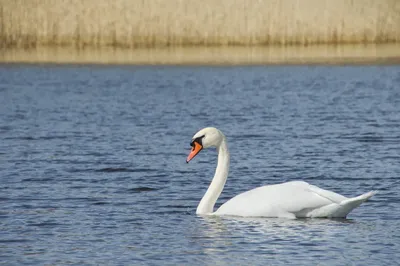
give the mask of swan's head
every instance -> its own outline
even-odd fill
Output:
[[[194,135],[190,144],[192,147],[192,149],[186,161],[187,163],[195,157],[203,148],[214,147],[218,147],[221,143],[224,138],[224,136],[221,131],[213,127],[209,127],[202,129],[199,131]]]

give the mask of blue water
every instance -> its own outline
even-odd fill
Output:
[[[400,260],[400,184],[396,183],[400,176],[400,66],[278,66],[238,67],[176,67],[37,65],[0,65],[0,265],[396,265]],[[195,210],[213,175],[216,162],[216,151],[211,149],[203,151],[189,164],[185,163],[192,135],[204,126],[216,126],[226,134],[231,154],[231,172],[217,206],[237,194],[257,186],[295,180],[303,180],[348,196],[355,196],[377,188],[380,193],[354,211],[345,220],[307,219],[303,220],[197,217]]]

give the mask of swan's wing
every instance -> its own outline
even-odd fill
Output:
[[[219,215],[257,216],[272,217],[278,217],[287,216],[287,214],[295,214],[306,213],[318,208],[334,203],[338,203],[347,198],[336,193],[319,188],[302,181],[294,181],[290,182],[260,187],[240,194],[230,200],[221,206],[215,213]]]
[[[307,183],[308,185],[308,189],[313,192],[319,195],[320,196],[325,198],[329,200],[333,203],[338,203],[338,204],[345,200],[349,199],[348,198],[344,196],[331,191],[325,190],[313,185],[311,185]]]

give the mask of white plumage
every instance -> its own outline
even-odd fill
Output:
[[[301,218],[307,217],[332,218],[344,218],[355,208],[374,195],[377,191],[372,191],[356,197],[348,198],[334,192],[322,189],[303,181],[295,181],[259,187],[240,194],[229,200],[221,206],[218,210],[214,212],[214,205],[222,191],[228,175],[229,169],[229,153],[225,137],[219,129],[209,127],[201,130],[194,135],[191,145],[193,146],[192,151],[188,157],[187,163],[193,158],[204,148],[215,146],[218,152],[218,165],[213,179],[208,189],[199,204],[196,213],[202,215],[224,215],[248,217],[272,217]]]

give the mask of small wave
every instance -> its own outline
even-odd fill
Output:
[[[137,188],[131,188],[126,190],[129,192],[134,193],[138,193],[151,191],[155,191],[160,190],[159,188],[143,187],[135,187]]]
[[[125,223],[133,223],[137,225],[143,225],[143,222],[142,224],[141,219],[135,218],[129,218],[127,219],[123,219],[122,222]]]
[[[172,208],[183,209],[188,210],[186,209],[191,208],[191,206],[179,205],[165,205],[160,207],[168,208]]]
[[[398,143],[398,142],[400,138],[395,136],[396,137],[387,137],[379,136],[367,135],[367,134],[363,136],[342,136],[339,138],[344,139],[353,140],[358,142],[365,143],[389,143],[387,144],[394,143]]]
[[[45,140],[62,139],[66,139],[69,137],[67,136],[43,136],[39,137],[25,136],[21,136],[17,137],[7,137],[4,139],[9,140]]]
[[[261,139],[265,138],[265,135],[259,134],[245,134],[241,135],[237,135],[237,138],[244,139],[257,139],[261,138]]]
[[[98,202],[102,201],[102,198],[96,197],[64,197],[66,198],[51,199],[54,201],[83,201],[94,202]]]
[[[107,205],[110,203],[103,201],[98,201],[100,202],[95,202],[91,204],[93,205]]]
[[[0,243],[22,243],[31,242],[34,240],[24,239],[0,239]]]
[[[25,178],[27,179],[23,179],[22,182],[45,182],[52,181],[55,179],[53,178]]]
[[[149,175],[148,178],[158,178],[167,177],[168,175],[164,173],[165,174],[157,174]]]
[[[372,179],[367,179],[363,177],[330,177],[323,175],[319,175],[317,176],[312,176],[305,178],[306,182],[308,180],[321,180],[338,181],[362,181],[375,180],[387,180],[385,179],[376,178]]]
[[[109,172],[107,173],[114,172],[153,172],[157,171],[156,169],[142,168],[123,168],[125,167],[118,168],[120,167],[115,168],[111,167],[107,167],[107,168],[96,169],[95,172]]]
[[[95,152],[88,152],[82,155],[88,156],[101,157],[111,155],[111,153],[107,153]]]
[[[135,146],[136,147],[125,147],[125,150],[130,151],[140,150],[139,149],[139,148]]]
[[[91,168],[80,168],[82,169],[76,168],[72,168],[64,170],[69,173],[76,173],[87,172],[91,172],[94,170]]]
[[[13,128],[9,126],[0,126],[0,133],[2,131],[7,132],[5,131],[9,131]]]
[[[6,140],[35,140],[35,138],[30,136],[22,136],[20,137],[9,137],[3,138]]]
[[[155,172],[159,170],[144,168],[134,168],[114,167],[107,167],[105,168],[96,169],[92,168],[71,168],[66,170],[66,171],[71,173],[88,172],[100,172],[105,173],[124,172]]]
[[[188,170],[175,170],[175,174],[189,174],[194,173],[192,171]]]
[[[36,139],[41,140],[46,140],[61,139],[66,139],[70,136],[61,135],[59,136],[42,136]]]
[[[150,213],[153,214],[160,215],[171,214],[184,214],[191,215],[194,213],[189,210],[168,210],[164,211],[154,211]]]
[[[375,143],[380,143],[385,141],[386,140],[382,137],[376,136],[365,136],[361,137],[355,138],[358,142],[362,142]]]
[[[60,225],[59,223],[49,222],[43,222],[41,223],[37,223],[27,224],[27,226],[45,227],[55,227]]]

